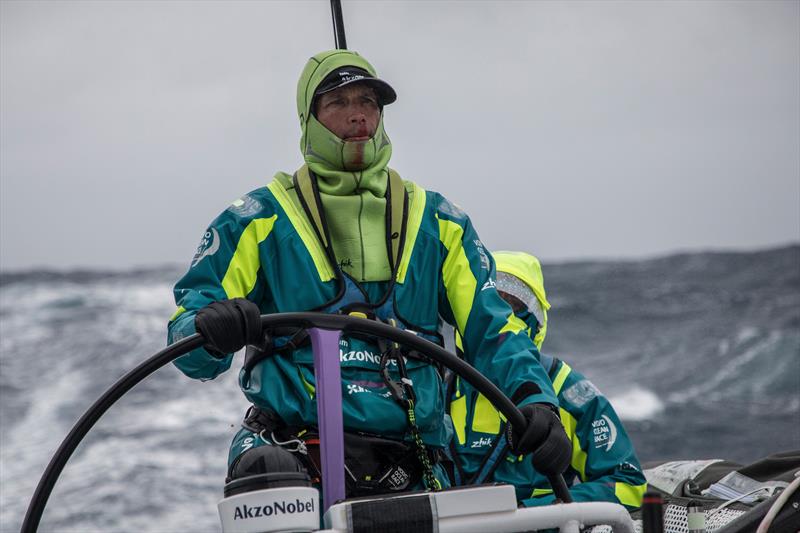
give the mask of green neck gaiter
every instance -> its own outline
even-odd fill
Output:
[[[390,141],[384,130],[382,116],[374,136],[366,142],[343,141],[320,123],[313,114],[308,117],[301,142],[305,161],[311,171],[315,174],[335,256],[342,270],[359,281],[386,281],[391,275],[386,247],[385,212],[386,207],[385,194],[388,183],[387,165],[392,153]]]

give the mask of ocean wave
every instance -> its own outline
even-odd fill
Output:
[[[652,419],[664,410],[664,404],[654,392],[634,385],[629,391],[608,398],[621,420],[626,421],[639,421]]]
[[[800,430],[796,424],[800,403],[800,246],[758,252],[685,254],[641,261],[545,264],[543,270],[552,307],[545,351],[561,357],[606,391],[642,459],[723,457],[745,463],[771,451],[800,446]],[[17,530],[34,489],[50,457],[79,416],[124,373],[164,346],[167,320],[174,310],[170,287],[181,274],[180,268],[165,267],[117,272],[0,272],[0,381],[2,428],[0,435],[0,521],[3,530]],[[139,384],[104,416],[76,452],[55,489],[41,528],[60,531],[159,530],[218,531],[216,505],[224,480],[228,447],[248,403],[238,389],[236,368],[207,383],[190,380],[170,365]]]

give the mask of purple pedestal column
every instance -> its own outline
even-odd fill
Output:
[[[322,513],[326,512],[329,507],[338,500],[345,499],[343,418],[339,347],[340,332],[313,328],[309,332],[314,353],[318,421],[320,437],[320,452],[322,476],[323,506]]]

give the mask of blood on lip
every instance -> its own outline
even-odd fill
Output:
[[[353,161],[354,165],[359,166],[363,164],[364,154],[365,143],[359,142],[356,146],[356,152],[354,155]]]

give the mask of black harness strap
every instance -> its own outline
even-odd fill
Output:
[[[275,354],[285,354],[290,353],[298,348],[306,346],[310,343],[310,338],[306,329],[292,329],[287,331],[273,330],[264,332],[265,343],[263,348],[248,347],[246,351],[244,363],[242,369],[249,374],[255,366],[267,358]],[[289,336],[289,338],[283,345],[275,347],[274,338],[281,336]]]
[[[424,468],[415,446],[408,443],[360,433],[345,432],[344,437],[346,454],[345,461],[346,484],[348,497],[389,493],[406,490],[420,481],[424,475]],[[307,428],[286,425],[275,412],[251,406],[242,423],[242,427],[283,448],[296,456],[306,468],[311,476],[317,479],[321,478],[320,459],[316,446],[320,442],[317,428],[312,426]],[[431,463],[437,463],[442,459],[438,453],[432,452],[425,458]]]

